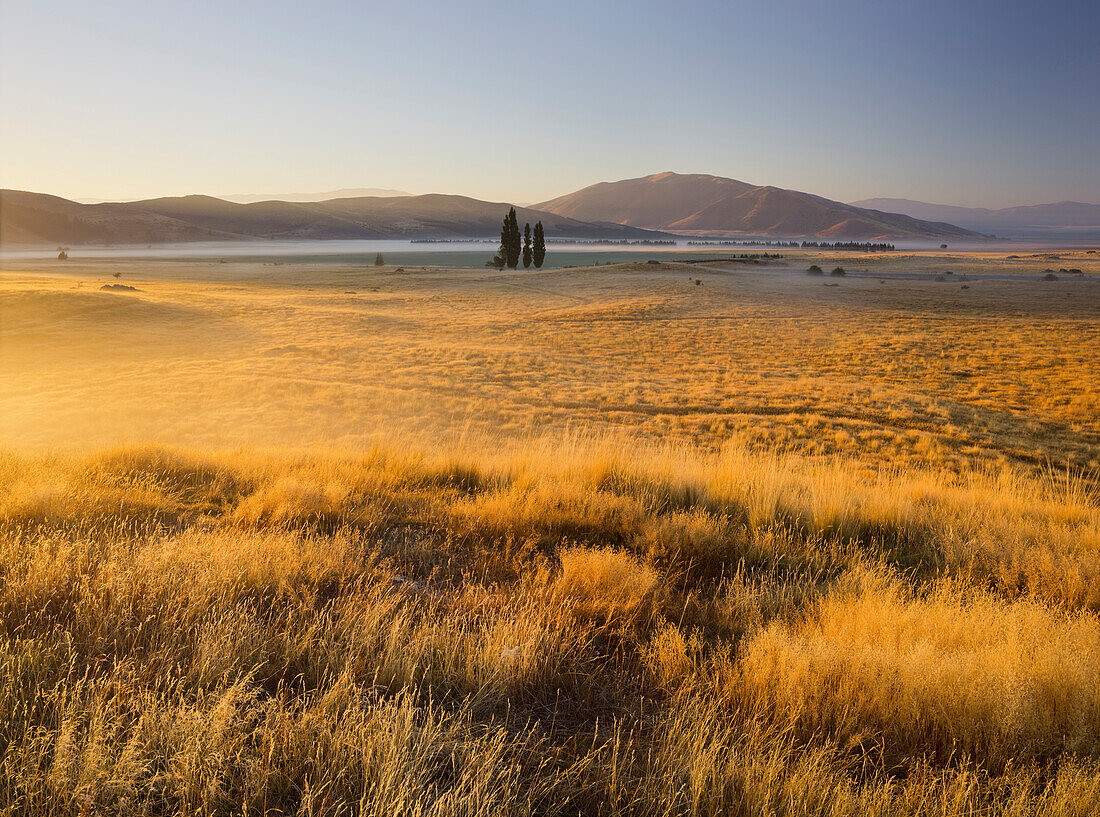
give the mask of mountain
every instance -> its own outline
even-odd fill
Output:
[[[13,190],[0,190],[0,244],[56,244],[177,242],[234,238],[153,212],[128,209],[124,204],[82,204],[51,195]]]
[[[238,194],[219,196],[223,200],[242,204],[276,200],[288,202],[319,202],[339,198],[364,197],[384,197],[409,196],[409,192],[382,188],[344,188],[336,190],[319,193],[248,194]]]
[[[535,205],[537,209],[587,221],[605,221],[637,227],[687,234],[875,239],[981,238],[978,234],[947,223],[931,222],[896,213],[853,206],[805,193],[768,186],[758,186],[718,176],[666,172],[639,178],[599,184]]]
[[[1100,228],[1100,205],[1067,201],[1056,203],[995,209],[975,208],[933,204],[905,199],[889,198],[874,198],[852,203],[853,206],[883,209],[906,214],[918,219],[947,220],[974,230],[991,231],[1000,234],[1028,228]]]
[[[0,189],[0,245],[145,244],[175,242],[280,239],[484,238],[497,236],[510,204],[449,195],[338,198],[321,202],[268,201],[240,204],[208,196],[196,195],[116,203],[82,204],[50,195]],[[662,234],[619,224],[587,222],[528,208],[516,208],[519,223],[542,221],[548,238],[661,238]]]

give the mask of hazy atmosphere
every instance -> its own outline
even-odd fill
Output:
[[[19,817],[1088,817],[1100,814],[1100,16],[1095,2],[557,3],[0,2],[0,815]]]

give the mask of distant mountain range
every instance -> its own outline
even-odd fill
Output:
[[[854,202],[852,206],[886,210],[905,214],[919,219],[950,222],[974,230],[999,234],[1010,234],[1017,230],[1033,228],[1100,228],[1100,205],[1067,201],[1050,204],[1011,207],[999,209],[973,208],[934,204],[899,198],[874,198]]]
[[[856,239],[980,239],[980,234],[945,222],[922,220],[906,215],[850,205],[806,193],[769,186],[759,186],[718,176],[666,172],[640,178],[596,184],[570,194],[534,205],[537,209],[580,220],[608,222],[681,234],[729,236],[771,236],[797,238]]]
[[[81,204],[60,197],[22,191],[0,190],[0,245],[144,244],[201,241],[235,241],[247,239],[360,239],[492,237],[499,234],[501,223],[510,205],[482,201],[462,196],[436,194],[409,196],[340,198],[321,202],[268,201],[240,204],[208,196],[196,195],[120,203]],[[639,239],[668,237],[663,234],[623,225],[587,222],[527,208],[516,208],[519,223],[542,221],[547,237]]]
[[[289,202],[320,202],[340,198],[377,197],[407,197],[412,195],[405,191],[381,188],[344,188],[320,193],[247,194],[238,194],[219,196],[223,200],[242,204],[273,200]]]
[[[1100,230],[1100,205],[1071,202],[996,210],[943,206],[901,199],[873,199],[847,204],[803,192],[753,184],[717,176],[666,172],[633,179],[596,184],[539,204],[516,208],[520,223],[543,221],[548,238],[658,239],[676,235],[841,240],[965,241],[986,239],[989,233],[1026,235],[1028,230]],[[236,196],[239,201],[196,195],[130,202],[80,203],[40,193],[0,190],[0,243],[9,245],[149,244],[166,242],[312,239],[489,238],[496,236],[510,204],[442,194],[413,196],[390,190],[363,188],[274,198],[252,194]],[[334,196],[368,190],[374,195]]]

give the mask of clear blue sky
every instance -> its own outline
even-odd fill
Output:
[[[538,201],[593,183],[667,170],[712,173],[849,200],[891,195],[944,203],[994,207],[1070,199],[1100,202],[1100,3],[1095,0],[870,0],[710,2],[377,2],[0,0],[0,185],[77,197],[128,198],[185,193],[306,192],[362,186],[463,193],[493,200]]]

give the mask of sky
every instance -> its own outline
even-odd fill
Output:
[[[345,187],[382,187],[417,192],[459,193],[493,201],[538,202],[590,184],[663,172],[708,173],[810,192],[844,201],[885,195],[958,205],[995,207],[1072,200],[1100,203],[1100,3],[1095,0],[880,0],[676,2],[559,2],[254,0],[0,0],[0,187],[46,192],[71,198],[136,199],[163,195],[325,191]]]

